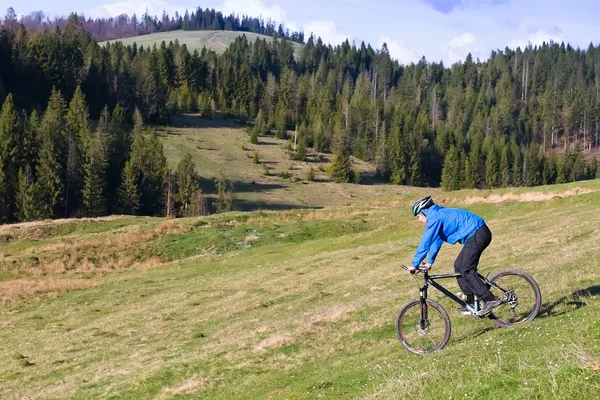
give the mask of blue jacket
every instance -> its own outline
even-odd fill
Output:
[[[412,266],[417,267],[425,258],[428,253],[429,255],[428,263],[433,264],[443,242],[454,244],[458,242],[464,245],[485,222],[482,218],[468,211],[454,208],[447,208],[436,205],[434,205],[427,210],[427,224],[420,243],[413,260]]]

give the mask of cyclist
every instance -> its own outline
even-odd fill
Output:
[[[455,272],[461,275],[457,278],[458,284],[467,298],[467,303],[473,304],[475,295],[484,301],[483,307],[476,315],[484,316],[490,313],[492,309],[500,305],[501,301],[492,294],[489,289],[478,276],[477,267],[482,253],[488,246],[492,239],[492,234],[482,218],[470,212],[460,209],[443,207],[435,204],[430,195],[415,201],[412,210],[413,216],[417,216],[420,222],[425,223],[426,227],[413,260],[412,268],[416,269],[428,254],[428,262],[424,266],[431,268],[444,241],[451,244],[459,243],[464,246],[458,256],[454,264]]]

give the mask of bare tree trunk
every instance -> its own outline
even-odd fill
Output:
[[[524,102],[525,100],[525,79],[526,81],[525,74],[526,74],[525,69],[526,71],[525,62],[525,57],[523,61],[522,80],[521,97],[521,101]]]
[[[294,138],[294,143],[293,148],[294,152],[296,151],[297,147],[297,123],[295,127]]]
[[[377,109],[377,105],[375,104],[376,117],[375,126],[375,141],[379,140],[378,139],[379,120],[379,110]]]
[[[171,178],[168,174],[167,177],[167,182],[168,186],[167,195],[167,204],[166,217],[169,218],[170,218],[171,208]]]
[[[545,154],[546,151],[546,128],[544,125],[543,132],[543,148]]]
[[[587,123],[587,111],[584,111],[583,114],[583,152],[585,153],[585,142],[586,136],[585,138],[586,131],[585,131]]]
[[[525,78],[524,97],[524,103],[527,104],[528,96],[528,78],[529,64],[527,61],[526,65]]]

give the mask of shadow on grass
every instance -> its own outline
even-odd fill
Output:
[[[304,209],[319,209],[324,207],[311,205],[297,204],[293,204],[282,202],[271,202],[267,200],[271,190],[286,189],[289,187],[284,184],[239,181],[232,181],[234,192],[234,198],[235,194],[252,192],[257,193],[264,193],[263,199],[252,201],[236,198],[234,201],[234,209],[238,211],[254,211],[261,210],[278,211]],[[217,190],[215,180],[210,178],[199,177],[199,186],[206,195],[206,201],[207,211],[212,214],[216,212],[216,206]]]
[[[306,209],[320,209],[324,207],[310,205],[293,204],[283,203],[273,203],[266,201],[256,201],[236,200],[235,204],[236,210],[243,211],[256,211],[260,210],[277,211],[293,210]]]
[[[172,117],[171,121],[168,128],[192,128],[196,129],[211,128],[230,128],[237,129],[245,127],[234,120],[222,118],[218,116],[214,119],[203,119],[194,114],[186,114]],[[156,132],[164,135],[164,130],[168,127],[161,127],[161,129]],[[171,129],[170,135],[177,135]]]
[[[562,297],[553,302],[543,304],[537,318],[541,318],[559,316],[578,309],[586,305],[585,299],[593,296],[600,295],[600,285],[596,285],[587,288],[578,290],[567,296]]]

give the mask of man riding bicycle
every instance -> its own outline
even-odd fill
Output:
[[[484,306],[476,315],[484,316],[490,313],[492,309],[500,305],[501,301],[494,296],[489,289],[478,276],[477,268],[482,252],[490,245],[492,238],[492,234],[482,218],[468,211],[454,208],[448,208],[436,205],[430,195],[414,202],[412,210],[413,216],[417,216],[420,222],[425,223],[426,227],[412,263],[413,273],[419,266],[428,254],[429,255],[426,267],[431,268],[443,243],[446,242],[452,244],[459,243],[464,245],[454,264],[455,272],[461,275],[457,278],[458,284],[467,298],[467,303],[473,304],[475,296],[484,301]]]

